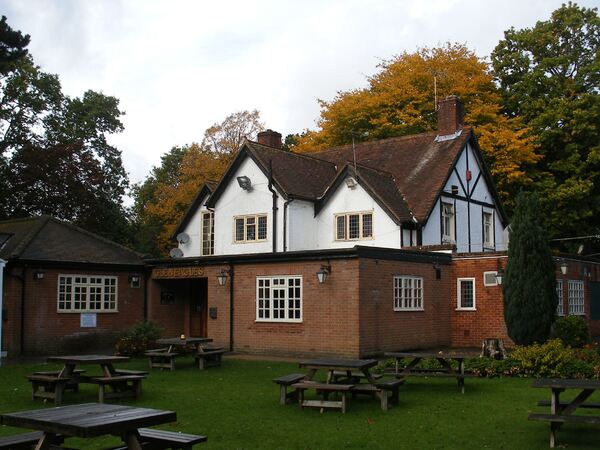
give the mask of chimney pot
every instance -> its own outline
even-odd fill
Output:
[[[258,143],[263,145],[277,148],[282,149],[282,135],[279,133],[270,129],[266,130],[258,133],[257,137]]]
[[[446,136],[454,134],[464,126],[464,106],[459,97],[455,95],[451,95],[438,102],[437,121],[438,119],[438,136]]]

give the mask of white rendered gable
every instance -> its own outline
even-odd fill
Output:
[[[183,251],[184,257],[195,257],[201,255],[202,237],[202,213],[208,211],[205,204],[208,199],[208,193],[202,200],[199,207],[194,212],[192,217],[187,224],[183,232],[189,236],[189,240],[186,244],[179,242],[179,248]]]

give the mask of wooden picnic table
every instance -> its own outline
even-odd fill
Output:
[[[56,376],[39,376],[35,374],[29,377],[32,383],[33,397],[51,398],[59,405],[62,400],[62,393],[66,384],[60,380],[70,380],[70,383],[88,383],[99,384],[99,402],[103,403],[106,398],[120,398],[129,396],[138,397],[141,392],[141,382],[146,376],[144,372],[128,371],[121,372],[112,365],[116,362],[128,361],[130,357],[107,355],[72,355],[70,356],[55,356],[46,358],[48,362],[65,364]],[[88,376],[82,374],[75,368],[79,365],[96,365],[100,366],[102,373],[98,376]],[[105,386],[111,387],[112,392],[106,392]]]
[[[305,368],[309,369],[309,371],[305,377],[305,380],[312,380],[318,370],[324,370],[328,372],[327,381],[328,383],[332,381],[334,371],[346,371],[349,379],[351,376],[353,371],[358,371],[363,374],[369,384],[375,384],[375,380],[370,372],[370,369],[378,364],[378,361],[374,359],[313,359],[300,362],[299,366]]]
[[[52,443],[57,440],[57,435],[68,437],[91,438],[104,435],[112,435],[121,437],[128,450],[141,450],[139,428],[157,425],[176,421],[176,415],[175,411],[169,411],[127,406],[92,403],[33,410],[2,414],[0,420],[3,425],[42,431],[43,433],[35,448],[37,450],[43,450],[51,448]]]
[[[184,347],[195,346],[196,352],[201,353],[203,349],[202,345],[213,341],[212,338],[198,337],[187,337],[184,339],[178,338],[163,338],[156,341],[158,345],[167,345],[168,347],[167,352],[172,353],[175,347]]]
[[[600,409],[600,404],[596,403],[586,403],[586,401],[596,390],[600,390],[600,380],[564,379],[535,379],[531,387],[538,388],[549,388],[551,391],[550,401],[539,401],[538,406],[550,406],[550,414],[530,414],[528,418],[532,420],[546,421],[550,423],[551,436],[550,437],[550,447],[554,447],[556,442],[556,433],[562,424],[566,422],[596,424],[600,424],[600,415],[574,415],[575,411],[580,408]],[[572,401],[560,401],[560,394],[568,389],[580,391]]]
[[[463,395],[465,391],[464,382],[465,374],[464,365],[464,361],[470,355],[439,351],[441,352],[386,352],[384,356],[396,359],[394,374],[397,378],[412,376],[447,376],[456,378],[460,389]],[[416,367],[421,361],[426,359],[437,360],[442,367],[434,369],[420,369]],[[401,364],[404,359],[411,359],[405,367],[401,368]],[[456,370],[451,363],[454,360],[459,364]]]

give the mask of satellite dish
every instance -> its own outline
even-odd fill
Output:
[[[181,244],[185,244],[189,242],[190,238],[188,234],[184,232],[182,232],[178,234],[176,238],[179,243]]]
[[[177,248],[172,248],[169,253],[170,257],[174,259],[183,257],[183,252],[181,249]]]

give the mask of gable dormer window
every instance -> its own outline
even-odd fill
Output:
[[[266,213],[261,215],[256,215],[238,216],[234,218],[234,224],[235,228],[234,233],[234,243],[247,243],[263,241],[267,241],[267,217]]]
[[[441,207],[441,225],[442,243],[455,243],[455,223],[454,216],[455,218],[454,204],[442,202]]]
[[[344,241],[365,239],[369,239],[373,237],[373,212],[358,212],[356,213],[347,213],[335,215],[335,240],[340,241]]]
[[[202,255],[214,255],[214,215],[212,211],[202,212]]]

